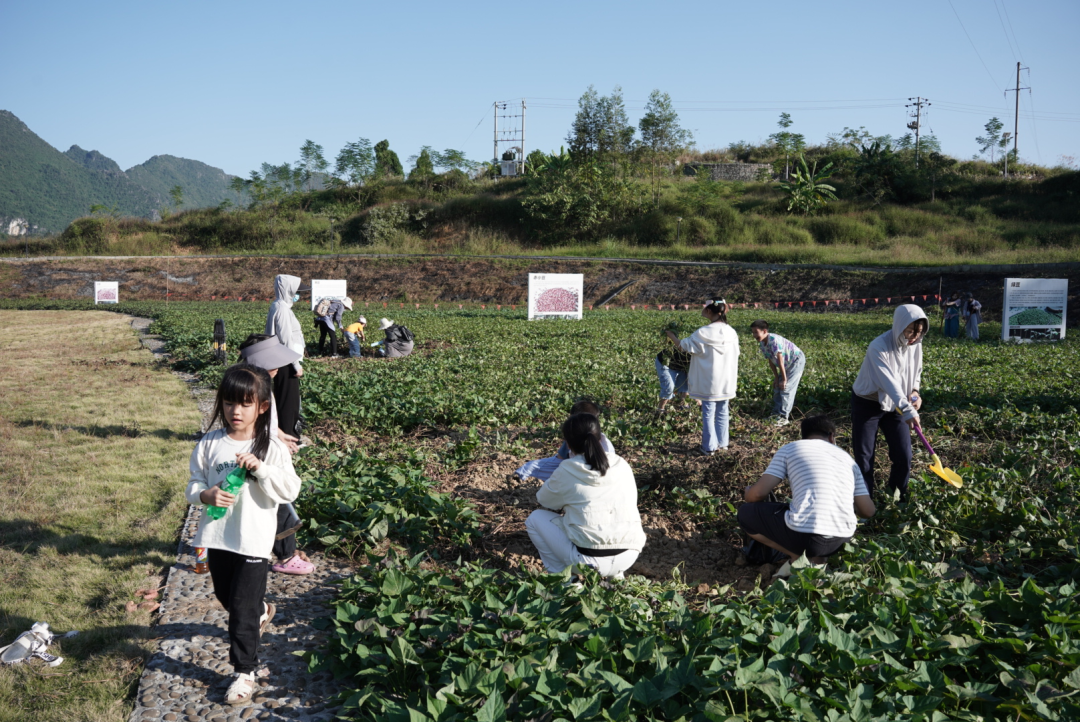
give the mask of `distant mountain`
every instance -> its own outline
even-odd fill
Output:
[[[223,200],[230,195],[228,184],[233,177],[221,170],[201,162],[168,155],[156,155],[145,162],[126,170],[127,177],[154,195],[159,201],[158,208],[171,203],[170,190],[179,184],[183,191],[183,208],[198,208],[218,205]]]
[[[75,144],[64,154],[44,141],[9,111],[0,110],[0,233],[60,233],[73,219],[90,214],[91,205],[98,204],[116,208],[121,215],[151,217],[160,209],[171,205],[170,191],[176,184],[183,188],[185,209],[216,205],[228,196],[227,186],[231,177],[223,171],[200,162],[166,155],[157,156],[124,172],[115,161],[95,150],[86,151]]]

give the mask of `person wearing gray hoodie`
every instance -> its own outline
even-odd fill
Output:
[[[290,435],[299,438],[300,404],[300,389],[299,378],[303,375],[302,362],[305,346],[305,342],[301,325],[291,308],[299,298],[301,279],[295,276],[280,274],[274,278],[275,300],[269,308],[264,334],[277,337],[278,341],[300,355],[299,359],[281,368],[274,377],[274,395],[278,405],[280,428]]]
[[[913,304],[903,304],[896,309],[891,330],[877,337],[870,343],[858,375],[852,387],[852,439],[853,455],[872,498],[876,487],[873,471],[877,431],[881,430],[888,446],[891,468],[887,483],[890,491],[899,490],[902,502],[908,500],[908,482],[912,465],[910,429],[921,428],[919,416],[922,400],[919,393],[922,367],[922,343],[928,328],[928,320],[922,308]]]

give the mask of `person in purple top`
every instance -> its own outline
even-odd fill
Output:
[[[780,335],[769,332],[767,322],[763,320],[755,320],[750,326],[752,334],[758,342],[763,355],[770,365],[774,377],[773,388],[773,413],[777,427],[787,425],[801,378],[805,369],[805,355],[795,344]]]

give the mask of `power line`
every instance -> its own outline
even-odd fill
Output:
[[[997,83],[978,50],[967,31],[958,13],[953,5],[952,0],[949,0],[949,3],[968,40],[988,75],[991,79],[996,89],[1001,90],[1000,86],[997,86]]]
[[[1001,0],[1001,5],[1002,9],[1005,13],[1006,20],[1007,20],[1015,42],[1018,53],[1022,62],[1026,62],[1023,57],[1015,31],[1013,27],[1005,4],[1005,0]]]
[[[995,9],[1004,34],[1005,34],[1010,50],[1014,56],[1014,60],[1019,60],[1017,51],[1013,47],[1013,43],[1005,26],[1004,20],[1003,20],[1000,9],[998,7],[998,0],[994,0]]]

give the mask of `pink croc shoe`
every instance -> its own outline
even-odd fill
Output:
[[[301,558],[299,554],[295,554],[287,560],[271,566],[272,571],[280,573],[298,575],[303,575],[312,573],[315,568],[312,563]]]

